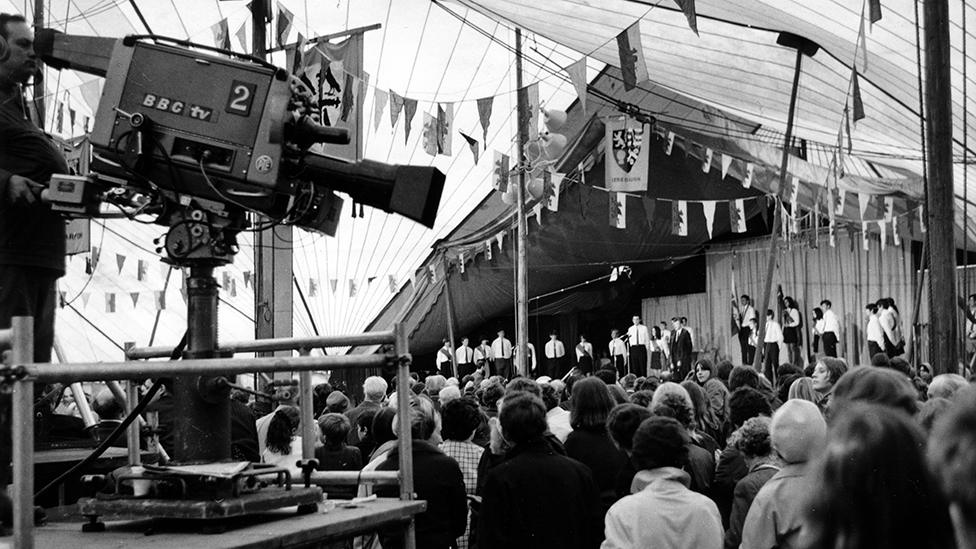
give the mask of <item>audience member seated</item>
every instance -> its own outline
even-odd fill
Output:
[[[605,518],[605,539],[601,549],[653,547],[658,548],[687,548],[716,549],[722,546],[722,526],[717,507],[709,498],[688,489],[690,478],[681,468],[687,459],[687,450],[690,446],[687,433],[677,420],[666,417],[651,417],[642,423],[633,436],[633,460],[639,471],[634,481],[644,487],[638,492],[623,498],[611,507]]]

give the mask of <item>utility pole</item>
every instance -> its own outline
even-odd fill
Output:
[[[255,234],[255,255],[254,259],[256,280],[254,285],[255,299],[255,338],[260,339],[288,337],[293,336],[293,247],[292,243],[293,227],[286,225],[278,225]],[[253,38],[252,51],[255,56],[264,59],[267,55],[267,20],[268,0],[253,0],[251,4]],[[290,377],[286,374],[279,374],[274,377]],[[267,357],[275,353],[262,353]],[[290,351],[281,354],[291,355]],[[266,222],[258,219],[258,223]]]
[[[953,185],[951,97],[949,35],[949,9],[946,2],[928,1],[923,3],[926,60],[924,93],[926,110],[925,124],[926,128],[927,194],[926,215],[928,230],[929,266],[930,270],[929,297],[930,324],[929,333],[929,360],[932,365],[934,375],[956,371],[959,360],[957,343],[956,286],[956,263],[954,229],[954,189]]]
[[[46,123],[45,94],[45,84],[42,76],[35,76],[33,86],[33,101],[37,116],[37,122],[38,126],[44,129]],[[33,22],[35,30],[44,28],[45,24],[44,19],[44,0],[35,0],[34,5],[34,9]],[[38,69],[38,74],[43,76],[43,64]]]
[[[788,163],[794,123],[796,100],[803,55],[812,57],[818,51],[819,46],[805,38],[788,33],[780,33],[777,39],[777,44],[796,49],[796,60],[785,136],[781,160],[779,179],[779,189],[774,204],[774,219],[772,223],[765,281],[760,306],[756,311],[758,323],[757,343],[753,366],[760,373],[764,350],[764,340],[766,328],[766,313],[768,309],[779,244],[779,231],[781,227],[783,202],[785,197]],[[794,214],[798,205],[792,204]],[[775,382],[775,366],[772,373]]]
[[[522,59],[522,46],[521,29],[515,28],[516,52],[517,124],[519,169],[516,193],[517,233],[516,294],[517,298],[516,317],[516,341],[519,352],[517,356],[516,369],[519,375],[528,375],[529,364],[527,360],[528,350],[528,280],[526,246],[525,185],[525,148],[528,137],[528,122],[531,118],[528,111],[531,106],[525,104],[523,90]]]

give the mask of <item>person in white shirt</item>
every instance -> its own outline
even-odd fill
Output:
[[[620,336],[620,332],[616,329],[612,329],[611,334],[611,339],[608,345],[609,353],[611,359],[611,363],[618,372],[625,371],[627,363],[627,350],[626,345]]]
[[[492,369],[494,360],[494,356],[492,352],[492,348],[489,343],[489,339],[483,337],[479,346],[474,349],[474,360],[476,365],[483,370],[484,377],[490,377],[492,374]]]
[[[840,332],[840,324],[837,315],[832,310],[832,305],[830,300],[824,299],[820,303],[823,314],[823,323],[821,335],[821,339],[825,355],[831,357],[837,358],[837,344],[839,340]]]
[[[450,341],[447,338],[442,340],[443,345],[438,351],[435,358],[436,371],[445,377],[445,378],[454,376],[454,355],[451,349]]]
[[[904,341],[901,333],[900,320],[897,309],[892,298],[882,298],[877,303],[879,310],[879,321],[885,336],[884,352],[891,358],[904,353]]]
[[[652,334],[652,339],[658,332],[660,336],[657,340],[662,352],[662,359],[660,368],[664,369],[666,365],[670,365],[670,346],[672,337],[672,333],[670,329],[667,321],[660,322],[660,327],[656,333]]]
[[[740,344],[742,365],[751,365],[753,361],[756,347],[750,343],[750,337],[754,331],[753,322],[758,322],[755,310],[748,295],[743,294],[740,298],[738,304],[732,299],[733,315],[738,327],[738,337]]]
[[[526,366],[528,370],[527,374],[532,374],[536,372],[537,368],[537,356],[534,344],[527,342],[528,350],[526,357]],[[520,352],[520,348],[516,345],[513,349],[512,354],[513,358],[518,357]],[[514,372],[513,375],[521,375],[521,372]]]
[[[976,294],[969,294],[967,302],[967,310],[965,319],[966,337],[966,363],[971,367],[973,362],[973,358],[976,353],[976,322],[972,321],[976,318]]]
[[[865,308],[865,313],[867,317],[867,329],[866,327],[868,349],[869,355],[868,359],[879,353],[884,353],[884,342],[885,336],[880,321],[878,317],[879,309],[876,303],[869,303]]]
[[[585,375],[594,371],[594,360],[592,344],[588,342],[585,335],[581,334],[579,337],[580,341],[575,347],[575,355],[577,366],[581,372]]]
[[[462,337],[461,344],[455,351],[455,359],[457,364],[458,376],[462,378],[466,375],[473,373],[475,368],[474,351],[469,345],[469,337]]]
[[[650,343],[650,335],[646,326],[641,323],[640,317],[636,315],[632,317],[632,326],[629,327],[627,334],[630,347],[629,358],[629,366],[632,371],[644,373],[647,369],[648,347]]]
[[[550,339],[545,345],[544,351],[545,355],[545,369],[544,374],[554,378],[560,378],[563,374],[566,351],[563,342],[559,340],[557,332],[553,331],[550,334]]]
[[[501,375],[504,379],[510,379],[512,372],[512,365],[513,347],[512,342],[505,337],[505,331],[501,328],[497,333],[497,338],[492,342],[491,349],[494,360],[495,371],[493,373],[497,375]]]
[[[783,333],[780,324],[775,320],[773,311],[771,309],[767,311],[767,318],[765,330],[763,356],[763,372],[767,379],[775,384],[774,374],[779,365],[779,346],[783,341]]]

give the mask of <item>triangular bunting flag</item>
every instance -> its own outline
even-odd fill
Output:
[[[92,265],[93,269],[97,269],[100,259],[100,248],[96,246],[92,246],[91,251],[91,255]]]
[[[64,104],[58,101],[57,107],[57,111],[56,124],[58,133],[63,133],[64,109]]]
[[[867,36],[866,36],[864,20],[865,18],[862,12],[860,19],[858,38],[862,55],[862,70],[866,75],[868,71],[867,41]]]
[[[228,22],[227,18],[224,18],[210,27],[214,38],[214,45],[219,48],[227,50],[231,48]]]
[[[349,297],[356,297],[356,296],[358,292],[358,286],[355,280],[353,279],[349,279]]]
[[[702,201],[703,211],[706,221],[706,227],[709,238],[713,237],[716,203],[715,201]]]
[[[865,118],[865,114],[859,84],[858,71],[855,69],[852,74],[853,102],[853,118],[855,123],[861,119]]]
[[[675,132],[669,131],[666,138],[666,144],[665,153],[670,156],[672,153],[675,137]]]
[[[617,36],[617,41],[620,64],[625,91],[633,89],[640,83],[648,79],[648,72],[643,52],[641,41],[640,21],[637,21]]]
[[[166,305],[165,292],[156,290],[158,291],[154,291],[154,311],[161,311],[166,309]]]
[[[230,293],[231,297],[237,297],[236,279],[232,278],[230,281]]]
[[[473,155],[475,165],[479,164],[478,163],[480,154],[479,143],[476,139],[472,137],[467,135],[463,132],[459,131],[460,135],[464,138],[470,149]]]
[[[733,232],[738,233],[743,233],[747,231],[744,204],[744,199],[737,199],[729,202],[730,225]]]
[[[881,249],[883,252],[886,248],[887,234],[888,223],[883,220],[878,220],[878,224],[879,228]]]
[[[543,206],[541,202],[535,204],[533,208],[533,212],[535,216],[537,222],[540,227],[542,226],[542,216]]]
[[[609,282],[612,283],[617,281],[619,277],[619,272],[618,267],[613,267],[609,276]]]
[[[373,276],[367,278],[367,286],[371,288],[377,278],[378,277]]]
[[[243,272],[243,276],[244,284],[245,288],[248,288],[250,282],[250,278],[251,272],[249,271],[245,271]]]
[[[522,88],[517,91],[518,101],[522,108],[520,112],[519,127],[521,131],[525,133],[525,143],[537,142],[538,138],[538,131],[539,97],[538,83],[536,82]]]
[[[242,23],[240,27],[235,34],[235,36],[238,40],[242,51],[246,52],[250,51],[248,47],[247,42],[246,36],[247,30],[246,32],[247,22]]]
[[[231,277],[227,271],[222,272],[221,287],[223,289],[226,291],[229,289]]]
[[[547,170],[544,174],[544,194],[546,201],[546,208],[551,211],[557,212],[559,207],[559,201],[561,185],[564,178],[564,174],[552,172]]]
[[[649,231],[653,226],[656,207],[656,199],[647,197],[641,197],[640,199],[645,212],[645,220],[647,224]]]
[[[422,139],[423,148],[426,153],[432,156],[436,156],[438,151],[437,136],[437,121],[433,116],[425,112],[424,117]]]
[[[282,47],[287,43],[287,39],[293,23],[294,15],[285,7],[279,2],[277,2],[277,7],[278,11],[276,27],[276,39],[278,47]]]
[[[140,259],[137,262],[137,281],[145,281],[146,279],[148,268],[147,261]]]
[[[88,303],[91,296],[91,292],[82,292],[81,296],[83,308],[86,308]]]
[[[116,256],[118,272],[119,275],[123,269],[126,259],[125,255],[119,254],[117,252]]]
[[[869,8],[869,17],[872,25],[878,21],[882,19],[881,0],[868,0]]]
[[[722,180],[724,180],[728,172],[733,160],[733,157],[729,155],[723,153],[721,157]]]
[[[309,278],[308,285],[308,292],[309,298],[313,298],[317,296],[318,292],[318,284],[314,278]]]
[[[397,93],[390,90],[389,92],[390,106],[391,128],[395,128],[401,112],[404,109],[405,99]]]
[[[431,281],[431,282],[435,282],[438,280],[437,276],[437,272],[436,265],[433,265],[433,264],[428,266],[429,274]]]
[[[389,290],[391,294],[396,293],[398,284],[397,285],[397,280],[395,275],[388,275],[388,284]]]
[[[697,28],[697,19],[695,5],[695,0],[674,0],[675,2],[685,15],[690,28],[694,31],[696,35],[700,35]]]
[[[338,288],[338,279],[330,279],[330,286],[332,294],[335,294]]]
[[[409,98],[404,98],[403,101],[404,108],[405,132],[405,143],[409,142],[409,137],[413,119],[417,109],[417,101]]]
[[[575,89],[578,96],[583,113],[586,113],[587,84],[586,71],[586,58],[584,57],[565,68]]]
[[[920,226],[920,233],[926,233],[927,229],[925,215],[925,210],[924,206],[918,206],[918,214]]]
[[[678,236],[687,236],[688,232],[687,219],[687,201],[672,200],[672,234]]]
[[[105,293],[105,311],[108,313],[114,313],[116,310],[116,297],[114,293]]]
[[[477,108],[478,110],[480,123],[483,129],[483,141],[486,148],[488,141],[487,134],[493,107],[494,96],[477,99]]]
[[[493,257],[492,254],[492,240],[488,239],[490,240],[486,240],[484,244],[485,248],[486,259],[490,261],[491,261]]]
[[[59,308],[63,308],[65,307],[66,299],[66,292],[64,291],[59,291]]]
[[[503,231],[504,232],[499,232],[496,236],[496,241],[497,239],[499,249],[500,251],[504,251],[504,244],[505,232]]]
[[[834,189],[835,195],[834,207],[833,210],[835,214],[841,216],[844,214],[844,210],[846,198],[846,190],[838,188],[839,189]]]
[[[180,292],[182,300],[184,304],[187,304],[188,298],[188,293],[187,288],[184,286],[180,288]]]
[[[140,294],[139,292],[131,292],[130,295],[133,305],[134,309],[137,305]]]
[[[869,241],[868,222],[862,220],[862,249],[865,251],[869,251]]]
[[[860,216],[863,222],[866,216],[867,212],[871,199],[871,195],[864,193],[858,193],[858,199]]]
[[[883,204],[884,220],[888,222],[892,221],[894,213],[894,198],[890,196],[886,196],[883,200]]]
[[[458,258],[458,265],[460,275],[465,273],[465,256],[464,252],[460,252]]]
[[[389,93],[376,87],[374,94],[374,131],[378,131],[386,105],[389,100]]]
[[[745,173],[741,183],[743,188],[751,188],[754,172],[754,165],[751,163],[746,163]]]
[[[438,153],[447,156],[452,156],[452,143],[453,131],[454,107],[453,103],[439,103],[437,110],[437,118],[436,120]]]
[[[892,231],[893,243],[896,247],[901,245],[901,238],[899,224],[899,217],[893,217],[891,221],[892,225]]]
[[[494,167],[493,188],[497,191],[504,193],[508,191],[510,172],[510,161],[508,155],[495,150]]]
[[[829,220],[828,230],[829,240],[829,244],[831,248],[836,247],[836,223],[835,219],[832,215]]]
[[[703,156],[703,160],[701,168],[703,173],[708,173],[710,170],[713,157],[713,150],[710,148],[706,148]]]

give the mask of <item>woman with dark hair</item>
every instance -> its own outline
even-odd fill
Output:
[[[296,434],[300,420],[300,416],[298,408],[294,406],[282,406],[275,412],[270,421],[265,442],[265,448],[261,456],[263,463],[278,465],[296,470],[298,469],[294,464],[302,458],[302,438]]]
[[[826,321],[824,317],[823,311],[819,306],[812,309],[814,325],[812,330],[813,334],[812,346],[813,356],[816,356],[819,350],[819,343],[821,338],[825,332],[826,328]],[[811,362],[813,359],[811,356]]]
[[[385,460],[385,456],[396,444],[396,436],[393,430],[393,419],[397,411],[390,407],[385,407],[376,412],[371,427],[371,433],[375,447],[369,457],[369,462],[372,462],[381,457]]]
[[[787,295],[784,299],[785,307],[783,314],[783,340],[788,349],[788,355],[790,364],[803,367],[803,359],[799,349],[802,342],[802,316],[799,310],[798,305],[794,298]]]
[[[816,403],[824,413],[829,405],[834,391],[834,387],[837,382],[847,371],[847,364],[841,359],[825,357],[818,361],[811,376],[812,382],[812,388],[816,391],[819,396]]]
[[[649,370],[661,370],[664,362],[664,343],[662,340],[662,333],[660,327],[656,325],[650,327],[651,336],[649,343],[649,348],[651,352]],[[644,374],[644,372],[639,373]]]
[[[808,504],[809,549],[905,549],[923,547],[934,549],[954,548],[953,532],[947,503],[926,466],[924,455],[925,439],[919,427],[908,416],[892,413],[884,407],[865,403],[850,405],[833,423],[826,450],[812,470],[819,483]]]
[[[713,453],[720,448],[725,438],[722,432],[722,426],[714,417],[708,404],[703,390],[699,385],[692,381],[685,381],[680,384],[688,393],[693,406],[694,422],[690,429],[690,435],[695,443]]]
[[[565,449],[568,456],[588,466],[592,472],[600,492],[601,508],[604,513],[616,500],[615,483],[618,475],[628,459],[626,453],[615,446],[607,430],[606,421],[615,404],[605,383],[593,375],[574,383],[572,391],[572,406],[570,423],[574,430],[566,438]]]
[[[724,447],[724,440],[727,432],[728,412],[728,403],[730,392],[723,382],[717,379],[714,368],[708,359],[699,359],[696,364],[696,377],[703,390],[709,413],[714,424],[703,426],[720,445]]]

